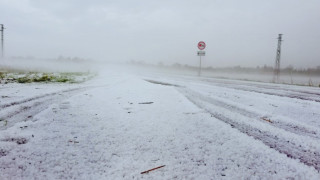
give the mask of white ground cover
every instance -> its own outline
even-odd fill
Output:
[[[280,134],[280,140],[286,140],[290,135],[294,136],[293,142],[300,143],[310,151],[318,149],[319,141],[318,137],[319,126],[313,126],[312,122],[316,120],[318,111],[314,106],[318,107],[320,103],[283,97],[279,98],[269,95],[232,90],[227,88],[209,85],[198,79],[196,83],[175,78],[133,75],[113,71],[104,73],[89,82],[78,84],[9,84],[0,86],[0,127],[0,179],[320,179],[319,171],[313,167],[274,148],[270,148],[269,144],[251,135],[247,134],[216,117],[217,109],[225,117],[248,127],[257,128],[269,134]],[[254,121],[255,117],[245,117],[242,110],[238,116],[235,106],[239,107],[257,116],[261,115],[278,122],[281,126],[273,126],[263,121]],[[286,126],[297,123],[306,128],[306,132],[297,133]],[[178,86],[163,85],[147,82],[145,78],[173,83]],[[139,173],[162,165],[166,166],[143,175]],[[284,109],[287,105],[296,112],[292,114]],[[310,118],[307,122],[303,122],[303,118]],[[308,134],[312,129],[316,134]],[[265,107],[260,103],[271,104]],[[223,103],[219,107],[216,102]],[[14,119],[22,119],[16,123]],[[206,103],[202,96],[206,97]]]

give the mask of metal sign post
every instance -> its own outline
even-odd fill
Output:
[[[201,76],[201,55],[200,57],[199,69],[198,76]]]
[[[201,51],[205,49],[206,45],[203,41],[201,41],[198,43],[198,47],[200,51],[197,52],[197,54],[200,58],[199,70],[198,75],[199,76],[201,76],[201,56],[205,56],[205,51]]]

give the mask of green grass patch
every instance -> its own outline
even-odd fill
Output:
[[[50,73],[30,72],[25,73],[21,72],[0,72],[0,83],[6,84],[9,83],[78,83],[86,81],[90,79],[96,75],[91,73],[87,72],[85,73],[81,72],[77,72],[55,73]]]

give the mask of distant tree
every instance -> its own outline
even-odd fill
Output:
[[[289,70],[293,70],[295,68],[291,65],[288,65],[285,69]]]
[[[57,59],[59,60],[63,60],[64,58],[61,54]]]
[[[165,67],[164,66],[163,62],[159,61],[161,62],[158,62],[157,66],[161,67]]]
[[[172,66],[172,67],[177,68],[181,68],[182,66],[182,65],[178,63],[174,63]]]

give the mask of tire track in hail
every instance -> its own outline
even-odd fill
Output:
[[[0,107],[1,107],[0,113],[5,114],[1,116],[0,117],[3,121],[7,121],[5,125],[0,126],[0,130],[3,130],[11,127],[16,123],[32,119],[34,115],[46,109],[52,104],[60,101],[71,96],[72,94],[83,91],[91,87],[79,87],[77,88],[73,88],[54,92],[28,98],[22,100],[9,103],[1,105]]]
[[[273,95],[283,97],[293,98],[303,100],[311,101],[320,102],[320,93],[314,92],[310,92],[303,90],[294,90],[282,87],[275,86],[273,85],[269,85],[247,84],[249,83],[243,84],[234,83],[222,82],[216,82],[208,80],[202,80],[203,82],[214,83],[210,85],[229,88],[239,90],[250,92],[260,93],[269,95]],[[286,93],[280,93],[278,92],[279,90],[286,91]],[[266,89],[270,90],[274,90],[273,92],[267,91],[266,90]],[[245,87],[242,86],[247,86]]]
[[[241,123],[232,119],[221,113],[214,111],[214,108],[210,108],[210,106],[222,107],[227,111],[231,113],[237,113],[247,117],[251,120],[258,120],[254,118],[256,115],[243,110],[238,107],[226,104],[220,101],[207,101],[208,97],[205,97],[199,93],[193,92],[184,88],[177,88],[187,99],[200,108],[211,114],[211,116],[224,122],[230,125],[231,127],[236,129],[243,133],[244,133],[260,141],[269,147],[274,149],[290,158],[296,159],[305,164],[313,167],[318,171],[320,171],[320,152],[304,147],[293,141],[288,140],[284,137],[275,135],[268,131],[261,130],[257,128],[253,127],[248,123]],[[275,129],[279,127],[274,126]]]
[[[37,96],[32,97],[17,101],[12,102],[5,104],[0,105],[1,110],[2,110],[9,107],[22,104],[25,103],[39,99],[48,97],[56,95],[60,93],[63,93],[75,91],[85,88],[83,87],[79,87],[77,88],[73,88],[65,90],[53,92],[52,93],[48,93]]]
[[[320,102],[320,93],[316,92],[315,90],[311,91],[302,90],[294,89],[289,89],[284,87],[276,86],[282,84],[255,84],[249,83],[245,81],[238,82],[234,81],[230,82],[223,81],[223,83],[221,79],[212,78],[210,79],[206,78],[204,79],[199,78],[195,79],[185,78],[180,77],[175,80],[180,80],[189,82],[194,83],[198,83],[199,81],[204,82],[208,85],[223,87],[232,89],[258,93],[277,96],[290,98],[308,101],[311,101]],[[278,90],[287,91],[284,93],[280,93],[276,91],[280,91]],[[268,90],[275,90],[272,92],[266,90]],[[258,82],[256,83],[260,83],[262,82]]]

